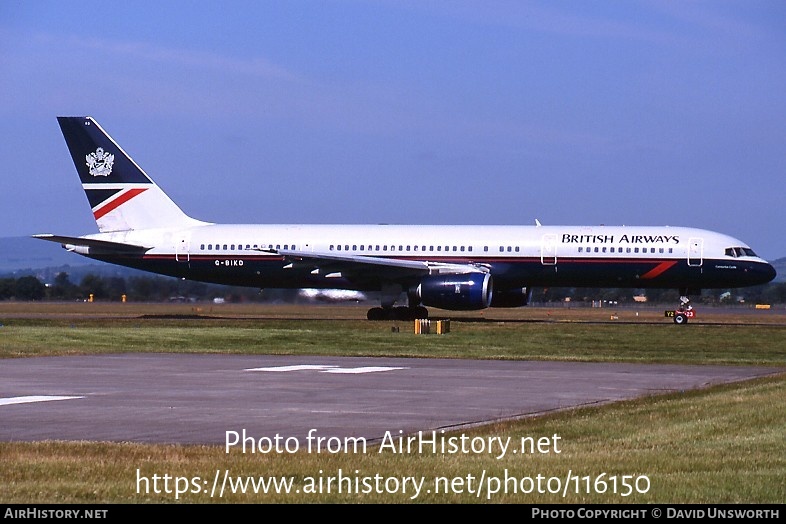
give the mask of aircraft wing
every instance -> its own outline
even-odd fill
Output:
[[[75,237],[47,234],[37,234],[32,236],[35,238],[60,243],[67,251],[73,251],[82,254],[97,254],[101,252],[114,253],[143,253],[153,248],[143,246],[79,237]]]
[[[364,278],[371,275],[393,280],[403,278],[428,275],[447,274],[488,273],[488,266],[477,264],[456,264],[385,257],[331,253],[312,252],[283,249],[260,249],[260,251],[281,255],[290,261],[290,267],[297,267],[310,266],[314,268],[313,274],[321,274],[328,277]]]

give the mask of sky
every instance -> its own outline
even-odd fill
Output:
[[[211,222],[266,223],[532,224],[538,219],[543,225],[665,225],[698,227],[722,232],[742,240],[768,261],[786,256],[786,3],[781,0],[631,1],[310,0],[194,2],[190,1],[63,1],[7,0],[0,2],[0,237],[53,233],[73,236],[98,232],[55,117],[91,115],[188,215]]]

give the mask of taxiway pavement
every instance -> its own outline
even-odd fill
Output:
[[[304,440],[307,435],[329,438],[362,437],[373,443],[389,432],[394,435],[443,429],[455,429],[572,408],[761,377],[784,371],[778,368],[701,365],[684,365],[346,357],[164,354],[123,354],[115,355],[47,357],[4,359],[0,365],[0,441],[86,440],[95,441],[195,444],[224,444],[228,432],[246,432],[246,436]]]

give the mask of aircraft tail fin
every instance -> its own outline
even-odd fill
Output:
[[[173,202],[99,125],[92,117],[61,117],[57,118],[100,232],[107,232],[169,227],[186,227],[205,223],[189,217]]]

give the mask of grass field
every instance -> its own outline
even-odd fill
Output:
[[[506,456],[377,453],[375,449],[350,455],[272,454],[254,457],[226,455],[221,447],[92,442],[0,443],[0,500],[6,503],[233,502],[327,503],[356,502],[383,503],[431,502],[574,503],[784,503],[786,491],[786,375],[676,394],[669,394],[477,428],[463,435],[519,439],[560,434],[561,453]],[[782,310],[700,310],[698,319],[685,326],[674,326],[659,309],[528,308],[459,314],[433,311],[433,316],[452,319],[449,334],[415,335],[409,322],[367,322],[361,306],[168,305],[79,303],[75,304],[0,303],[0,358],[121,352],[174,352],[404,356],[425,358],[522,359],[786,366],[786,313]],[[137,493],[137,475],[151,476],[157,472],[188,480],[226,470],[237,476],[291,479],[295,494],[236,494],[218,499],[199,493]],[[449,493],[380,492],[319,495],[307,493],[313,479],[340,471],[391,479],[407,476],[450,479]],[[492,490],[491,478],[506,480],[507,493]],[[481,476],[486,479],[486,490],[476,495]],[[558,478],[566,492],[551,493],[557,482]]]

